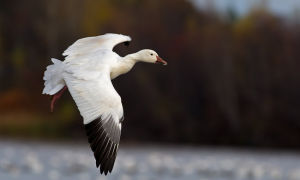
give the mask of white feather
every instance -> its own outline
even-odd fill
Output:
[[[75,73],[70,72],[65,72],[63,75],[68,88],[84,120],[84,124],[87,124],[99,117],[100,115],[106,119],[105,117],[112,116],[116,123],[120,123],[119,122],[123,115],[123,109],[120,96],[118,94],[115,90],[112,84],[110,79],[110,75],[109,66],[103,66],[101,71],[97,75],[86,80],[84,75],[87,73],[86,69],[79,70],[75,68]]]
[[[54,64],[47,66],[47,67],[46,71],[45,71],[43,79],[45,80],[44,86],[45,84],[45,86],[42,93],[52,95],[56,93],[60,90],[65,86],[65,83],[63,79],[62,74],[64,70],[64,65],[62,62],[62,61],[53,58],[51,59],[53,63]]]
[[[90,37],[83,38],[78,40],[66,49],[63,54],[64,56],[68,56],[65,58],[65,62],[68,62],[78,57],[83,55],[92,53],[97,51],[101,49],[104,49],[112,51],[113,47],[118,44],[123,42],[130,41],[132,39],[128,36],[117,34],[108,33],[103,35],[98,36]]]

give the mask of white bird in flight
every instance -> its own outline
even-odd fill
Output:
[[[68,89],[76,104],[81,114],[90,146],[94,154],[96,161],[96,167],[100,167],[100,173],[106,174],[112,171],[118,149],[121,132],[121,128],[124,117],[121,98],[114,88],[112,84],[111,80],[122,74],[126,73],[132,69],[136,62],[159,63],[167,66],[167,62],[160,58],[155,51],[147,49],[142,50],[124,57],[121,57],[113,51],[113,47],[122,42],[128,44],[131,38],[125,35],[108,33],[103,35],[79,39],[64,51],[63,56],[66,56],[64,62],[53,58],[51,59],[53,64],[49,65],[46,70],[43,78],[45,82],[44,85],[43,94],[53,95],[51,102],[51,110],[52,112],[56,101],[63,93],[67,89]]]

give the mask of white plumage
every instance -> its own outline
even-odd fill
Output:
[[[52,59],[53,64],[48,66],[44,74],[45,86],[42,94],[54,95],[51,105],[59,98],[65,89],[68,89],[74,100],[82,116],[91,147],[94,153],[96,160],[96,167],[100,166],[100,172],[106,174],[111,171],[116,157],[121,131],[121,126],[123,119],[123,109],[120,96],[113,87],[111,80],[122,74],[126,73],[133,67],[135,63],[140,61],[152,63],[161,63],[166,65],[166,62],[159,57],[155,51],[146,49],[133,54],[122,57],[112,51],[113,47],[118,44],[123,42],[127,42],[132,39],[128,36],[112,33],[99,36],[83,38],[78,40],[64,51],[63,55],[66,56],[64,61]]]
[[[119,43],[131,41],[131,38],[128,36],[117,34],[107,33],[107,34],[99,36],[93,37],[89,37],[83,38],[78,40],[69,47],[64,51],[63,55],[66,56],[65,61],[67,62],[77,58],[82,55],[87,55],[102,49],[110,50],[111,51],[115,45],[119,44]]]
[[[63,88],[65,85],[65,83],[62,77],[62,75],[63,71],[64,71],[62,62],[59,60],[53,58],[50,60],[54,63],[53,64],[48,66],[46,71],[45,72],[43,79],[45,82],[45,87],[43,91],[43,94],[46,94],[53,95]]]

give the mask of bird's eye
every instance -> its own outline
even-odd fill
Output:
[[[153,56],[153,53],[149,54],[152,56]]]

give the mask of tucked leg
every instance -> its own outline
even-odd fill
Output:
[[[54,105],[55,103],[62,95],[67,89],[67,86],[64,86],[63,89],[62,89],[58,92],[52,96],[51,103],[51,111],[52,113],[54,109]]]

